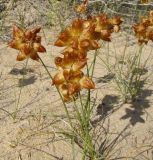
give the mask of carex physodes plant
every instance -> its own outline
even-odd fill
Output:
[[[114,18],[110,18],[104,13],[94,16],[89,16],[86,18],[77,18],[68,26],[60,33],[55,43],[55,46],[60,47],[64,47],[61,56],[57,56],[55,59],[55,64],[58,71],[53,78],[45,65],[45,64],[39,56],[38,53],[41,52],[46,52],[45,47],[41,43],[41,38],[38,34],[42,28],[38,27],[31,29],[23,29],[17,26],[13,25],[13,40],[9,44],[10,47],[19,50],[19,53],[16,60],[21,61],[27,59],[25,58],[30,58],[41,62],[52,80],[52,84],[55,85],[63,102],[65,108],[66,114],[68,117],[70,125],[74,131],[75,129],[68,110],[65,103],[68,102],[73,101],[75,97],[79,94],[82,89],[95,89],[95,84],[92,79],[92,76],[84,74],[84,69],[87,65],[88,59],[88,52],[97,50],[101,47],[99,41],[101,40],[105,41],[110,42],[112,33],[119,32],[122,19],[118,16],[112,17]],[[84,109],[84,105],[82,104],[83,112],[79,111],[79,106],[76,110],[78,117],[78,122],[80,125],[80,131],[75,130],[77,138],[75,138],[75,141],[82,150],[83,148],[83,160],[86,156],[90,159],[94,159],[97,157],[94,147],[92,138],[90,135],[90,124],[91,111],[86,108]],[[76,12],[84,13],[88,4],[88,0],[85,0],[81,5],[76,8]],[[77,140],[81,137],[82,142]]]

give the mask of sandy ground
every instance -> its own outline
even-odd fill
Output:
[[[29,60],[26,71],[23,70],[26,61],[18,62],[16,60],[17,51],[6,47],[5,43],[1,42],[0,49],[0,160],[55,160],[53,159],[73,160],[71,143],[65,141],[55,133],[56,127],[65,126],[66,128],[64,112],[61,101],[54,86],[51,85],[51,81],[40,63]],[[139,100],[133,103],[126,104],[122,104],[117,91],[112,80],[105,80],[105,78],[108,73],[104,66],[98,57],[94,74],[94,80],[96,83],[96,90],[92,91],[92,99],[94,99],[96,94],[98,95],[94,110],[92,122],[100,136],[98,140],[99,146],[104,139],[101,127],[102,126],[108,131],[107,136],[108,141],[107,145],[112,144],[116,137],[119,137],[114,145],[111,149],[111,154],[109,158],[110,159],[114,157],[122,157],[122,159],[129,160],[133,157],[137,160],[141,160],[145,159],[152,160],[153,156],[152,141],[153,143],[153,109],[152,105],[153,101],[152,88],[152,77],[151,75],[144,87],[143,91]],[[45,30],[46,39],[43,40],[45,46],[47,46],[47,53],[40,55],[48,67],[50,73],[54,74],[56,71],[54,63],[54,57],[59,55],[60,49],[52,46],[55,35]],[[115,44],[118,56],[122,53],[124,46],[124,37],[120,36],[114,37],[114,41],[110,44],[110,50],[112,50]],[[107,45],[104,46],[99,55],[102,58],[104,58],[107,50]],[[144,49],[144,59],[151,49],[150,45]],[[131,44],[128,48],[132,53],[136,50],[136,46]],[[81,160],[80,155],[76,147],[76,160]],[[16,118],[14,121],[11,115],[17,108]],[[94,53],[88,53],[89,61],[91,61]],[[150,62],[148,72],[152,72],[152,61]],[[110,52],[111,56],[114,52]]]

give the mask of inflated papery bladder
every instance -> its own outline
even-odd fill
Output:
[[[96,16],[91,16],[86,19],[84,19],[80,18],[73,21],[71,25],[67,27],[64,31],[61,32],[58,38],[55,43],[55,46],[62,47],[64,47],[64,50],[62,52],[62,56],[59,56],[55,58],[55,63],[58,69],[58,73],[54,76],[53,80],[53,84],[57,86],[62,94],[65,101],[68,101],[72,99],[79,92],[84,88],[87,89],[94,89],[95,85],[91,78],[85,75],[82,70],[86,65],[87,63],[87,55],[88,51],[92,50],[96,50],[100,48],[101,47],[99,43],[97,42],[100,40],[107,41],[111,41],[111,34],[114,32],[118,32],[120,29],[120,25],[122,22],[121,18],[116,16],[117,17],[110,18],[105,14],[101,14]]]
[[[15,25],[13,27],[13,39],[10,43],[9,41],[9,46],[14,49],[19,50],[19,55],[18,53],[17,60],[20,61],[27,59],[25,58],[30,58],[34,60],[39,60],[38,52],[42,52],[40,53],[46,52],[46,51],[45,47],[41,44],[41,37],[38,35],[36,35],[40,32],[41,28],[42,27],[38,27],[31,29],[23,29]]]
[[[153,41],[153,11],[150,11],[148,16],[141,17],[140,22],[136,24],[133,25],[133,28],[136,36],[138,40],[139,44],[147,44],[149,40]]]

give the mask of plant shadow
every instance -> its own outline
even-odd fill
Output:
[[[98,78],[97,83],[108,83],[109,82],[114,78],[115,74],[110,73],[102,77],[100,77]]]
[[[146,109],[150,107],[151,107],[149,103],[149,100],[147,100],[147,96],[148,97],[152,95],[152,90],[144,89],[146,90],[143,90],[141,94],[135,101],[131,102],[131,104],[130,108],[126,108],[125,112],[127,113],[125,115],[120,118],[123,119],[131,119],[129,120],[131,124],[132,126],[133,124],[133,126],[137,124],[135,123],[145,123],[145,121],[143,117],[142,116],[146,113],[145,110]]]
[[[105,96],[102,101],[98,106],[96,111],[96,115],[99,115],[99,118],[93,121],[92,124],[95,124],[99,122],[105,118],[110,114],[113,112],[114,112],[115,105],[119,103],[119,97],[115,95],[105,95]]]
[[[27,73],[33,73],[34,71],[35,70],[28,68],[30,69],[21,68],[23,69],[13,68],[9,73],[13,75],[27,75]]]
[[[23,79],[19,79],[18,86],[21,87],[22,87],[33,84],[36,80],[37,78],[35,76],[31,76],[31,77]]]

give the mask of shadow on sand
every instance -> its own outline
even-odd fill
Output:
[[[144,89],[146,90],[143,90],[140,96],[134,101],[129,103],[131,105],[126,108],[125,111],[125,115],[123,115],[120,119],[124,120],[125,119],[129,119],[130,124],[134,126],[137,123],[145,123],[145,121],[143,117],[143,115],[147,113],[145,110],[146,109],[150,107],[149,100],[148,101],[147,97],[151,96],[153,91],[148,89]],[[93,124],[95,124],[106,118],[107,116],[111,114],[123,105],[124,104],[119,105],[119,98],[118,96],[110,95],[106,95],[103,99],[101,104],[99,104],[96,111],[96,115],[100,116],[99,117],[99,118],[93,121]]]
[[[131,104],[130,108],[126,108],[126,111],[125,109],[126,114],[120,118],[123,119],[130,119],[131,126],[132,124],[133,126],[137,123],[139,122],[140,123],[145,123],[145,120],[141,117],[146,113],[145,110],[146,109],[150,107],[151,107],[149,103],[149,100],[147,100],[147,97],[151,96],[153,91],[151,90],[145,89],[147,90],[143,90],[141,94],[138,98],[138,99],[133,102],[131,102]]]
[[[13,68],[9,73],[13,75],[27,75],[27,73],[33,73],[34,71],[35,70],[28,68],[30,69],[21,68],[23,69]]]
[[[32,77],[21,79],[19,79],[18,86],[21,87],[22,87],[33,84],[33,82],[34,84],[37,78],[34,76],[30,76]]]

